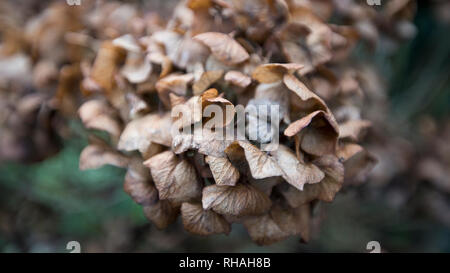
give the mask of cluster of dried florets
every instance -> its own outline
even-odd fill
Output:
[[[293,235],[300,235],[304,241],[308,241],[312,206],[319,201],[331,202],[343,185],[363,182],[376,160],[358,144],[364,132],[380,116],[376,107],[366,107],[368,101],[375,105],[384,92],[374,72],[367,66],[360,65],[350,58],[351,51],[361,38],[373,44],[385,41],[390,45],[398,38],[407,38],[414,34],[414,27],[409,21],[414,10],[413,1],[392,1],[380,11],[359,1],[255,0],[248,1],[190,0],[179,3],[167,25],[156,13],[141,13],[136,6],[111,2],[83,1],[82,6],[69,6],[62,2],[54,3],[40,15],[22,24],[26,18],[9,18],[1,21],[2,33],[0,76],[2,128],[2,147],[14,147],[7,140],[16,140],[18,131],[27,139],[33,135],[29,129],[48,132],[53,111],[71,113],[77,108],[80,93],[91,98],[78,111],[86,128],[108,132],[108,140],[91,135],[91,144],[81,153],[80,168],[87,169],[109,164],[127,168],[124,188],[136,202],[142,205],[147,216],[157,227],[164,228],[181,215],[185,228],[191,232],[204,235],[229,232],[233,222],[243,223],[252,238],[259,244],[269,244]],[[221,123],[206,127],[212,117],[194,109],[206,110],[211,105],[231,110],[231,115],[223,118]],[[278,106],[278,118],[268,118],[271,114],[246,111],[253,106]],[[244,133],[222,138],[219,133],[244,123]],[[49,152],[47,143],[54,143],[39,132],[35,146]],[[192,134],[173,134],[173,127],[180,130],[192,128]],[[8,93],[19,81],[23,87],[20,92]],[[173,111],[178,105],[188,110],[174,116]],[[40,123],[22,122],[37,117]],[[3,67],[16,67],[19,72],[9,69],[2,71]],[[243,108],[243,120],[237,118]],[[267,130],[275,123],[276,130]],[[201,139],[193,137],[200,131]],[[23,75],[33,75],[27,81]],[[262,149],[267,143],[272,149]],[[332,17],[337,24],[328,23]]]
[[[109,164],[127,168],[124,189],[137,203],[141,204],[147,217],[159,228],[164,228],[181,215],[184,228],[192,233],[204,235],[230,232],[231,223],[243,223],[254,241],[260,244],[269,244],[297,234],[306,242],[310,236],[311,206],[320,201],[331,202],[346,180],[350,182],[363,180],[376,161],[357,143],[371,122],[362,118],[359,106],[363,104],[364,86],[368,84],[362,71],[348,59],[361,33],[350,25],[338,25],[326,23],[334,12],[339,13],[338,4],[330,1],[220,1],[194,0],[180,3],[175,10],[173,17],[164,28],[154,16],[128,18],[130,35],[116,29],[110,29],[110,38],[102,43],[92,64],[83,62],[82,91],[86,94],[105,96],[86,102],[79,110],[80,117],[87,128],[105,131],[111,136],[109,142],[94,137],[81,154],[80,168],[87,169]],[[239,104],[244,106],[244,111],[250,106],[277,106],[279,117],[275,122],[277,130],[267,130],[267,114],[247,112],[243,121],[236,118]],[[233,115],[224,117],[221,123],[206,127],[211,116],[201,111],[199,115],[194,109],[204,110],[211,105],[231,109]],[[241,122],[248,125],[243,135],[222,138],[219,133],[236,127]],[[178,129],[193,128],[192,133],[172,134],[174,126]],[[188,110],[176,116],[172,112],[178,105]],[[268,142],[272,149],[261,149]],[[193,136],[200,131],[201,139]]]
[[[77,63],[82,55],[80,47],[65,42],[66,33],[80,30],[81,25],[76,21],[77,13],[71,11],[64,5],[54,5],[46,9],[44,13],[35,16],[32,6],[37,7],[37,1],[30,1],[17,12],[19,3],[8,1],[1,1],[0,6],[0,160],[12,160],[26,162],[41,160],[56,153],[59,147],[59,139],[58,134],[63,132],[64,125],[61,118],[62,109],[61,105],[65,105],[65,112],[76,111],[76,100],[72,99],[77,90],[73,88],[73,84],[78,84],[79,67]],[[27,16],[33,17],[29,21]]]

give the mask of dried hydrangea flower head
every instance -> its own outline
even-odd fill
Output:
[[[84,93],[96,97],[80,106],[79,114],[86,127],[107,132],[110,137],[109,142],[94,137],[81,155],[80,167],[84,169],[110,164],[127,169],[124,188],[134,201],[143,206],[145,215],[159,228],[165,228],[180,215],[185,229],[195,234],[206,235],[230,232],[232,223],[242,223],[257,244],[271,244],[296,234],[307,242],[312,234],[311,226],[312,208],[320,201],[331,202],[344,185],[363,181],[376,161],[359,143],[372,123],[364,118],[361,110],[367,90],[362,80],[364,75],[349,55],[364,33],[358,25],[364,13],[372,14],[367,8],[349,1],[351,7],[340,6],[339,1],[261,1],[188,0],[180,2],[168,23],[164,24],[151,13],[141,16],[132,5],[126,14],[121,5],[103,7],[87,14],[89,18],[111,9],[128,15],[125,24],[114,24],[103,30],[97,26],[108,24],[110,17],[99,20],[89,26],[98,37],[95,57],[86,57],[81,86]],[[231,111],[218,123],[210,124],[212,117],[204,112],[210,106]],[[333,13],[349,19],[350,25],[328,24]],[[277,112],[251,113],[249,109],[256,106],[276,106]],[[219,132],[238,128],[243,123],[246,129],[227,138],[222,138]],[[391,19],[403,18],[401,7],[389,13]],[[173,127],[177,130],[190,128],[189,134],[173,134]],[[276,130],[266,131],[267,123],[276,124]],[[181,116],[173,113],[179,106],[184,109]],[[141,22],[138,31],[131,22]]]

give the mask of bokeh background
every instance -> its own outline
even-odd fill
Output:
[[[57,147],[54,151],[43,145],[50,156],[39,158],[38,149],[24,146],[27,157],[12,159],[0,158],[0,252],[68,252],[65,245],[70,241],[80,241],[83,252],[224,252],[366,252],[367,241],[379,241],[383,250],[389,252],[450,252],[450,32],[450,6],[447,1],[418,1],[418,9],[413,21],[417,30],[415,37],[402,42],[393,50],[387,45],[380,45],[369,50],[363,45],[354,52],[355,56],[375,65],[377,71],[386,85],[386,96],[379,110],[385,127],[368,137],[369,150],[378,158],[378,164],[366,182],[339,193],[334,203],[322,204],[312,240],[307,244],[302,244],[295,237],[265,248],[255,245],[241,226],[235,224],[230,235],[204,237],[188,234],[182,227],[180,219],[166,230],[158,230],[146,220],[140,207],[123,191],[124,170],[109,166],[97,170],[81,171],[77,168],[80,151],[88,144],[87,132],[76,117],[65,121],[64,134],[50,137]],[[44,10],[53,1],[9,1],[21,17],[35,15]],[[161,14],[170,14],[177,1],[129,1],[157,11]],[[0,74],[8,70],[5,62],[0,61]],[[0,43],[6,36],[2,33]],[[23,132],[25,139],[29,132]],[[4,156],[6,146],[2,146]]]

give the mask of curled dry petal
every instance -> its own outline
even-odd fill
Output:
[[[144,165],[150,168],[152,177],[159,193],[159,198],[163,200],[168,199],[174,202],[179,203],[192,200],[201,197],[201,189],[202,185],[198,179],[195,169],[187,160],[180,160],[172,151],[167,151],[152,157],[148,160],[144,162]]]
[[[141,205],[152,205],[158,201],[158,194],[157,190],[154,185],[148,168],[144,166],[142,160],[138,159],[133,159],[130,164],[128,168],[127,172],[125,176],[124,189],[125,192],[128,193],[135,202]]]
[[[348,138],[351,140],[356,141],[360,140],[360,138],[364,131],[371,126],[371,122],[367,120],[349,120],[339,125],[339,138],[341,139]]]
[[[279,105],[280,116],[287,122],[291,121],[290,120],[289,113],[290,106],[289,108],[290,101],[289,95],[289,91],[286,87],[282,82],[278,81],[279,82],[267,83],[262,83],[257,86],[255,92],[254,96],[254,100],[263,102],[266,101],[266,105]]]
[[[262,83],[270,83],[280,81],[282,80],[285,74],[291,74],[300,69],[304,67],[303,65],[294,63],[271,63],[265,64],[259,66],[254,70],[252,74],[252,78]]]
[[[201,204],[191,203],[184,202],[181,207],[181,213],[182,217],[183,225],[186,230],[195,234],[202,235],[207,235],[224,233],[227,234],[230,232],[231,228],[230,224],[220,215],[215,212],[211,210],[204,210]]]
[[[154,52],[147,55],[148,60],[152,63],[155,63],[160,65],[161,67],[161,71],[159,77],[162,78],[166,77],[171,71],[172,69],[172,61],[166,56],[158,52]]]
[[[224,79],[225,81],[242,88],[244,88],[248,87],[251,83],[251,78],[243,73],[242,73],[238,71],[229,71],[225,74]]]
[[[273,206],[269,212],[263,215],[250,217],[244,220],[244,225],[249,233],[253,241],[260,245],[269,245],[279,241],[283,240],[289,236],[296,235],[301,235],[303,241],[309,241],[310,227],[310,209],[308,204],[295,208],[284,207],[278,204]]]
[[[242,141],[236,141],[229,146],[225,151],[229,157],[233,157],[239,152],[235,149],[240,149],[235,146],[240,146],[243,150],[253,178],[257,179],[261,179],[269,177],[277,176],[281,176],[284,174],[280,167],[274,158],[273,158],[266,153],[260,150],[255,146],[249,143]]]
[[[301,100],[303,102],[302,105],[297,105],[302,108],[314,111],[315,110],[322,110],[328,113],[331,113],[327,106],[325,102],[318,96],[313,92],[307,88],[304,84],[293,75],[288,74],[283,76],[283,81],[284,85],[290,90],[294,92]]]
[[[118,145],[118,149],[128,151],[138,150],[142,153],[145,153],[152,142],[166,146],[170,146],[172,142],[172,137],[170,132],[171,128],[171,116],[169,112],[162,115],[155,113],[151,114],[148,114],[143,117],[134,120],[128,123],[121,136]]]
[[[112,149],[105,145],[97,144],[91,144],[85,147],[81,153],[79,166],[80,170],[96,169],[108,164],[108,165],[112,165],[118,167],[124,168],[128,166],[129,160],[127,157]]]
[[[211,185],[204,188],[203,191],[202,204],[204,209],[211,209],[220,214],[231,215],[236,216],[257,215],[264,213],[269,209],[272,203],[269,197],[262,192],[250,185],[238,184],[234,186],[225,186]]]
[[[248,59],[249,55],[247,52],[239,43],[229,36],[225,34],[216,32],[207,32],[195,36],[193,39],[202,43],[209,47],[213,55],[219,60],[228,65],[233,65],[238,64]]]
[[[269,245],[283,240],[289,237],[289,233],[283,231],[272,218],[270,214],[266,212],[266,214],[260,216],[256,216],[250,217],[244,220],[243,223],[253,241],[259,245]]]
[[[120,47],[127,51],[133,52],[135,53],[139,53],[143,50],[142,49],[137,40],[130,34],[126,34],[117,38],[112,41],[112,44],[118,47]]]
[[[205,160],[209,165],[215,181],[217,185],[235,186],[240,177],[239,171],[235,168],[227,158],[216,157],[212,156],[206,156]]]
[[[213,131],[207,128],[203,128],[194,128],[194,133],[185,133],[177,134],[173,139],[172,145],[172,149],[176,154],[182,153],[190,149],[196,150],[200,153],[205,155],[209,155],[217,157],[225,157],[225,149],[234,141],[232,140],[225,139],[220,130]]]
[[[172,74],[165,77],[159,80],[156,84],[156,88],[158,92],[159,96],[161,100],[166,106],[170,106],[169,92],[172,92],[178,95],[182,96],[186,95],[188,89],[188,85],[192,82],[194,78],[193,74],[187,73],[189,74]]]
[[[179,106],[172,109],[172,115],[174,118],[176,128],[179,129],[186,127],[204,120],[205,122],[203,126],[207,128],[221,128],[229,124],[233,121],[235,110],[233,104],[229,101],[219,96],[217,89],[212,88],[207,90],[200,96],[193,96],[183,104],[176,102]],[[176,98],[172,95],[172,101]],[[212,105],[220,107],[214,107]]]
[[[334,154],[336,149],[337,139],[339,134],[338,127],[333,117],[329,114],[323,111],[315,111],[306,116],[301,119],[294,122],[289,125],[284,132],[285,135],[291,137],[297,134],[301,136],[301,141],[300,146],[302,150],[312,155],[321,156],[327,154]]]
[[[281,230],[290,235],[297,235],[299,234],[304,242],[308,242],[310,238],[310,220],[311,216],[309,203],[295,208],[284,207],[280,205],[273,206],[270,212],[271,217],[280,228]]]
[[[359,153],[363,151],[364,149],[363,147],[357,144],[351,143],[344,143],[339,146],[337,150],[337,155],[339,159],[343,162],[347,161],[350,158]]]
[[[130,53],[127,57],[126,62],[121,71],[122,75],[131,83],[137,84],[138,83],[142,83],[146,81],[149,77],[152,71],[152,66],[150,61],[141,54],[134,54]]]
[[[165,200],[160,200],[155,203],[151,205],[145,206],[143,208],[144,213],[147,218],[155,224],[158,229],[163,229],[175,221],[180,211],[179,206],[173,204],[169,201]]]
[[[131,92],[130,92],[125,95],[129,110],[129,116],[131,119],[135,119],[146,113],[150,110],[148,105],[146,101],[136,94]]]
[[[187,36],[185,36],[181,42],[177,47],[175,51],[171,52],[168,56],[176,66],[189,71],[194,64],[198,62],[205,62],[209,54],[208,48],[201,43]]]
[[[219,80],[222,76],[224,72],[223,70],[216,70],[214,71],[209,71],[203,72],[199,79],[193,85],[193,91],[194,95],[199,95],[214,83]]]
[[[276,160],[278,164],[284,173],[282,176],[287,182],[299,190],[303,190],[303,185],[308,184],[312,184],[316,183],[320,181],[324,178],[324,174],[318,167],[313,164],[308,164],[302,163],[298,160],[296,156],[289,148],[285,146],[280,144],[277,150],[269,152]]]
[[[108,92],[111,92],[115,85],[114,75],[116,72],[120,63],[125,59],[126,53],[123,49],[112,44],[112,42],[104,42],[101,47],[98,53],[93,66],[90,77],[101,87]]]
[[[337,157],[330,155],[326,155],[314,162],[325,174],[324,179],[318,183],[305,185],[303,191],[300,191],[292,187],[279,187],[282,194],[286,199],[290,206],[297,207],[317,199],[327,202],[332,202],[336,194],[342,187],[344,179],[344,167]]]
[[[343,144],[338,150],[337,155],[344,158],[345,176],[345,184],[358,184],[366,180],[367,176],[377,162],[377,159],[371,154],[363,148],[359,149],[355,146],[350,144]]]
[[[228,100],[221,97],[214,97],[216,98],[211,98],[203,100],[203,115],[207,117],[212,116],[213,119],[206,119],[214,121],[209,123],[207,121],[204,126],[207,128],[220,128],[225,127],[233,121],[235,113],[235,109],[233,104]],[[206,108],[212,105],[220,106],[222,114],[221,118],[221,114],[215,113],[215,108]]]
[[[249,183],[256,188],[263,192],[268,196],[270,196],[274,187],[279,184],[284,182],[282,177],[270,177],[262,179],[255,179],[251,177],[249,177]]]
[[[116,139],[118,139],[120,135],[122,128],[118,119],[118,117],[113,108],[107,104],[107,102],[100,100],[91,100],[84,103],[80,108],[78,112],[81,119],[85,127],[91,129],[95,129],[105,131],[107,132]]]

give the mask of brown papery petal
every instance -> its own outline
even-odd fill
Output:
[[[220,128],[224,127],[228,125],[233,121],[235,113],[235,109],[233,104],[229,101],[228,100],[221,97],[214,97],[216,98],[206,99],[206,103],[207,105],[203,107],[203,114],[206,114],[205,108],[209,105],[217,105],[221,107],[223,116],[221,120],[220,121],[220,116],[214,116],[218,121],[212,123],[211,127],[206,126],[207,123],[205,123],[205,127],[210,128]]]
[[[264,213],[269,209],[272,203],[269,197],[257,189],[249,185],[238,184],[234,186],[225,186],[211,185],[203,189],[202,205],[204,209],[211,209],[220,214],[232,215],[236,216],[257,215]]]
[[[172,119],[170,113],[166,113],[161,115],[155,113],[153,114],[149,114],[143,117],[134,120],[127,124],[127,125],[119,139],[118,149],[128,151],[138,150],[142,153],[146,152],[151,142],[152,142],[166,146],[170,146],[172,142],[171,129]]]
[[[313,155],[320,156],[327,154],[334,154],[336,147],[338,135],[338,127],[333,117],[325,112],[323,111],[315,111],[306,116],[301,119],[294,122],[289,125],[284,132],[285,136],[291,137],[297,134],[301,134],[301,142],[300,147],[306,152]]]
[[[149,60],[145,58],[143,54],[133,54],[129,53],[127,57],[126,62],[121,71],[122,75],[131,83],[135,84],[145,82],[149,77],[152,71],[152,66]]]
[[[194,78],[194,74],[171,74],[159,80],[156,84],[156,88],[158,92],[160,98],[166,106],[170,105],[169,93],[172,92],[176,94],[181,96],[185,96],[187,92],[188,88],[188,84],[192,82]]]
[[[301,81],[297,79],[294,75],[286,74],[283,78],[283,82],[287,88],[295,93],[303,102],[307,103],[307,105],[303,106],[309,110],[322,110],[328,113],[330,113],[329,109],[325,102],[318,96],[313,92],[306,87]]]
[[[190,149],[198,150],[198,152],[205,155],[209,155],[217,157],[225,157],[225,149],[235,140],[230,140],[226,139],[218,132],[205,128],[195,128],[194,132],[190,134],[186,133],[179,134],[174,136],[172,144],[172,150],[178,154],[186,151]],[[195,137],[198,133],[202,137]]]
[[[155,52],[147,55],[147,57],[151,63],[155,63],[160,65],[161,67],[161,71],[159,77],[162,78],[166,76],[171,72],[172,68],[172,61],[166,56],[161,53],[157,52]]]
[[[366,120],[350,120],[338,125],[339,126],[339,139],[349,138],[349,139],[354,141],[358,141],[365,130],[370,127],[372,123],[370,121]]]
[[[230,232],[231,228],[230,224],[220,215],[211,210],[204,210],[201,204],[192,203],[188,203],[184,202],[181,207],[181,212],[183,224],[184,228],[188,231],[195,234],[202,235],[207,235],[224,233],[227,234]]]
[[[327,155],[318,159],[315,163],[325,174],[324,179],[318,183],[305,185],[303,191],[299,191],[292,187],[288,187],[280,188],[280,191],[291,207],[298,207],[311,201],[318,199],[327,202],[332,202],[336,194],[342,188],[344,177],[344,168],[342,163],[335,156]]]
[[[308,203],[297,208],[288,208],[277,205],[270,210],[270,214],[275,223],[279,226],[281,230],[290,235],[296,235],[300,234],[304,242],[308,242],[310,237],[310,220],[311,216],[310,211],[310,206]]]
[[[248,76],[238,71],[229,71],[225,74],[224,79],[225,81],[242,88],[245,88],[251,84],[251,78]]]
[[[179,207],[166,200],[160,200],[155,203],[151,205],[145,206],[143,208],[144,213],[147,218],[155,224],[158,229],[163,229],[175,221],[179,213]]]
[[[112,44],[118,47],[120,47],[127,51],[135,53],[139,53],[142,52],[142,49],[137,40],[130,34],[126,34],[117,38],[112,41]]]
[[[260,150],[255,146],[249,143],[242,141],[236,141],[231,145],[239,145],[244,151],[245,157],[247,161],[253,178],[257,179],[261,179],[269,177],[278,176],[282,176],[284,174],[280,167],[274,158],[270,157],[267,153]]]
[[[205,160],[209,165],[215,181],[217,185],[234,186],[238,181],[240,176],[239,172],[231,163],[227,158],[216,157],[212,156],[206,156]]]
[[[150,158],[150,159],[144,162],[144,165],[150,168],[152,177],[158,190],[160,200],[168,199],[176,203],[180,203],[185,201],[189,201],[200,197],[201,193],[201,185],[194,168],[188,161],[178,159],[172,151],[166,151]]]
[[[238,64],[248,59],[249,55],[245,49],[241,45],[228,35],[222,33],[214,32],[207,32],[195,36],[193,39],[201,42],[210,48],[213,55],[218,59],[228,65],[233,65]]]
[[[283,117],[286,122],[290,122],[289,113],[289,91],[286,87],[282,82],[278,81],[279,82],[267,83],[262,83],[257,86],[255,92],[254,99],[262,100],[266,100],[275,104],[279,105],[280,114],[283,114],[282,119]]]
[[[119,64],[125,59],[126,53],[123,49],[112,44],[112,42],[104,42],[98,53],[93,66],[90,77],[101,87],[108,92],[112,91],[115,85],[114,79],[114,75],[117,70]]]
[[[256,188],[263,192],[268,196],[270,196],[274,187],[280,183],[284,182],[283,178],[279,177],[270,177],[262,179],[255,179],[251,177],[249,177],[249,183]]]
[[[298,160],[296,156],[289,148],[285,146],[280,144],[277,150],[269,152],[276,159],[278,164],[283,171],[284,172],[283,177],[288,183],[300,190],[303,190],[303,185],[316,183],[320,181],[324,178],[324,174],[318,167],[313,164],[308,164],[302,163]]]
[[[343,162],[347,161],[348,159],[352,157],[356,154],[363,151],[364,149],[363,147],[357,144],[351,143],[342,143],[344,144],[340,144],[337,150],[337,155],[339,159]]]
[[[112,149],[105,145],[95,144],[91,144],[85,147],[81,153],[80,158],[79,166],[80,170],[96,169],[101,167],[105,165],[112,165],[118,167],[124,168],[128,166],[129,160],[127,157]]]
[[[200,79],[193,84],[193,91],[194,95],[199,95],[214,83],[219,80],[222,76],[224,72],[223,70],[217,70],[213,71],[207,71],[203,73],[200,77]]]
[[[262,83],[270,83],[280,81],[282,80],[285,74],[291,74],[300,69],[304,67],[303,65],[294,63],[272,63],[268,64],[264,64],[259,66],[254,70],[252,74],[252,78]]]
[[[130,195],[135,202],[141,205],[150,205],[155,203],[158,199],[158,193],[152,181],[149,169],[144,166],[142,160],[135,158],[131,162],[128,168],[127,172],[125,176],[124,191]]]
[[[290,234],[282,230],[274,221],[269,213],[263,215],[250,217],[244,220],[243,223],[253,241],[259,245],[269,245],[283,240],[290,236]]]
[[[122,128],[118,119],[117,113],[115,113],[115,110],[104,101],[100,100],[91,100],[84,103],[80,108],[78,112],[81,119],[83,123],[86,128],[100,130],[108,132],[112,136],[117,140],[119,138]]]
[[[369,173],[375,165],[377,163],[377,159],[370,153],[364,149],[357,151],[355,150],[353,154],[347,156],[350,156],[345,159],[344,163],[345,171],[345,185],[356,184],[360,184],[366,180]]]

